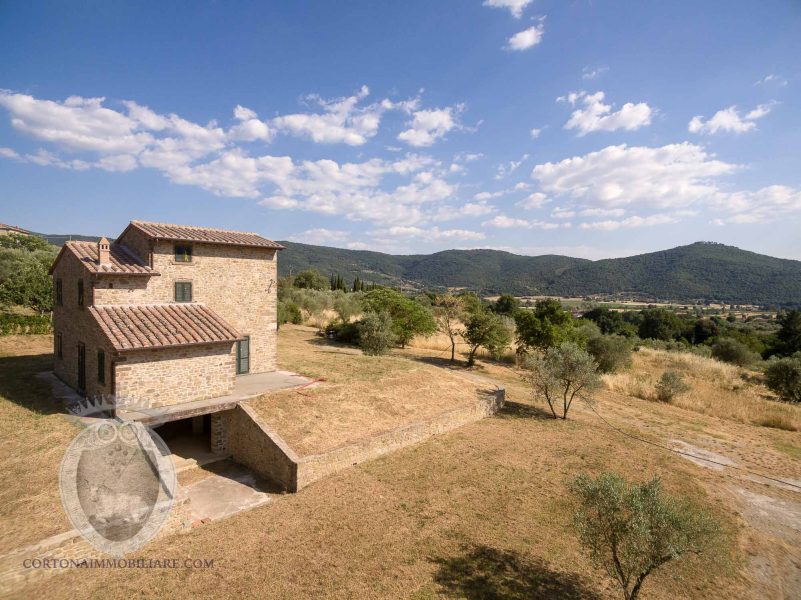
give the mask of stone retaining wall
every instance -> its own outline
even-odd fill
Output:
[[[499,387],[494,393],[481,393],[474,404],[446,411],[424,421],[414,422],[373,437],[320,454],[298,457],[279,435],[266,424],[253,409],[246,405],[239,405],[236,409],[223,413],[228,434],[229,450],[234,460],[246,465],[261,475],[274,481],[290,492],[295,492],[321,478],[359,463],[374,459],[391,452],[494,414],[504,405],[505,390]]]

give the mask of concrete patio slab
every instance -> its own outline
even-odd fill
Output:
[[[183,488],[189,500],[188,507],[193,520],[211,519],[216,520],[269,503],[275,494],[269,493],[270,485],[247,468],[228,460],[223,468],[196,483]]]
[[[154,408],[121,408],[117,410],[117,416],[124,420],[140,422],[151,425],[232,409],[242,401],[253,398],[275,391],[310,385],[316,383],[312,379],[287,371],[273,371],[271,372],[244,375],[237,377],[233,392],[229,395],[191,402],[185,402],[177,405]]]

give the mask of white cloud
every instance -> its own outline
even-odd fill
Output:
[[[718,219],[719,223],[767,223],[791,214],[801,212],[801,190],[781,185],[774,185],[762,188],[756,191],[743,191],[734,193],[720,199],[718,206],[720,212],[730,213],[726,216]]]
[[[346,244],[347,249],[358,250],[369,250],[370,246],[363,242],[350,242]]]
[[[278,130],[302,137],[306,137],[318,143],[343,143],[354,146],[363,145],[368,139],[373,137],[378,131],[382,113],[395,106],[389,101],[380,102],[360,108],[358,103],[369,95],[369,88],[363,85],[359,92],[351,96],[332,100],[326,100],[316,95],[308,96],[307,100],[320,106],[322,113],[299,113],[280,116],[273,119],[271,123]]]
[[[482,223],[482,226],[505,229],[516,228],[521,229],[533,229],[548,230],[571,227],[571,223],[553,223],[537,220],[531,220],[509,217],[505,215],[500,215]]]
[[[609,220],[597,222],[588,222],[579,224],[581,229],[589,229],[607,231],[614,231],[622,228],[624,229],[655,226],[665,224],[674,223],[679,220],[676,216],[664,214],[655,214],[646,217],[634,216],[621,220]]]
[[[29,95],[0,91],[0,105],[6,108],[11,115],[11,123],[14,128],[40,140],[60,145],[73,151],[89,151],[118,154],[139,152],[152,142],[152,136],[140,130],[136,121],[121,113],[103,107],[104,98],[86,98],[71,96],[62,103],[36,99]]]
[[[762,85],[766,85],[770,84],[782,87],[786,86],[788,83],[787,79],[779,75],[775,74],[770,74],[755,82],[754,86]]]
[[[328,243],[345,241],[351,234],[345,231],[339,230],[334,230],[323,228],[309,229],[298,234],[295,234],[289,237],[290,241],[294,241],[302,243],[321,245]]]
[[[592,68],[587,66],[582,69],[582,79],[591,80],[599,78],[609,70],[609,67],[605,66],[601,66]]]
[[[577,108],[563,128],[578,130],[580,136],[599,131],[614,131],[620,129],[631,131],[650,124],[653,111],[647,103],[626,103],[616,112],[612,111],[612,105],[602,103],[606,95],[600,91],[592,94],[583,91],[571,93],[556,100],[566,102],[574,106],[579,102],[583,103],[583,108]]]
[[[609,146],[601,150],[563,160],[557,163],[548,162],[534,167],[532,175],[546,194],[568,198],[583,204],[585,208],[617,208],[633,205],[661,208],[685,207],[697,202],[716,198],[719,191],[713,179],[735,172],[737,166],[716,159],[699,146],[685,142],[658,147],[629,147],[625,145]]]
[[[272,141],[276,132],[269,124],[259,119],[256,113],[250,109],[238,105],[234,110],[234,117],[241,122],[229,130],[229,136],[232,140],[251,141],[261,140],[267,142]]]
[[[546,195],[540,192],[535,192],[515,204],[517,206],[526,210],[535,210],[541,208],[550,201]]]
[[[541,128],[532,128],[530,131],[530,135],[532,139],[537,139],[539,138],[541,134],[543,129]]]
[[[431,241],[454,240],[481,240],[486,238],[484,233],[461,229],[452,229],[442,230],[437,227],[423,228],[412,226],[396,226],[371,232],[371,235],[378,237],[387,236],[394,238],[420,238]]]
[[[502,190],[494,192],[482,192],[476,193],[473,197],[475,200],[484,201],[496,198],[501,197],[507,194],[507,190]],[[0,153],[3,151],[0,149]]]
[[[540,23],[515,34],[508,39],[507,45],[507,49],[514,51],[524,51],[540,43],[544,34],[544,24],[541,20]]]
[[[517,19],[521,18],[524,10],[533,0],[484,0],[483,5],[486,6],[496,8],[504,8],[509,10],[513,17]]]
[[[507,163],[501,164],[496,167],[496,172],[495,179],[498,180],[505,178],[513,173],[529,158],[529,154],[523,154],[519,160],[512,160]]]
[[[455,107],[447,107],[443,109],[428,109],[414,112],[412,121],[408,124],[410,128],[400,133],[397,139],[415,147],[425,147],[430,146],[449,132],[459,126],[456,116],[464,108],[460,105]]]
[[[693,133],[708,134],[714,134],[721,132],[743,133],[755,129],[756,125],[755,121],[768,115],[775,103],[761,104],[741,117],[735,105],[716,112],[709,120],[704,121],[702,116],[694,116],[689,123],[688,130]]]
[[[555,207],[551,212],[551,217],[557,219],[567,219],[575,217],[577,213],[575,210],[559,207]]]

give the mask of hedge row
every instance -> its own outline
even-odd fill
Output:
[[[51,319],[49,315],[44,316],[36,315],[24,315],[0,314],[0,335],[29,334],[48,334],[52,332]]]

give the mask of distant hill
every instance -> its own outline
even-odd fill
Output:
[[[580,297],[598,294],[684,302],[702,301],[787,307],[801,305],[801,261],[776,258],[717,243],[701,242],[666,250],[629,257],[594,261],[557,255],[525,256],[494,250],[449,250],[427,255],[393,255],[377,252],[345,249],[281,241],[286,247],[279,259],[279,275],[286,276],[312,267],[323,274],[340,273],[349,284],[356,275],[364,281],[420,289],[466,288],[486,295],[505,293],[520,295],[547,295]],[[38,234],[59,247],[66,239],[96,241],[100,237],[71,234]]]
[[[391,285],[404,285],[422,289],[467,288],[484,294],[505,293],[532,295],[585,296],[596,294],[615,294],[644,298],[681,301],[707,300],[726,303],[789,306],[801,305],[801,261],[779,259],[716,243],[700,242],[663,251],[623,258],[592,261],[556,255],[522,256],[495,250],[450,250],[428,255],[392,255],[375,252],[349,250],[281,241],[288,248],[282,252],[279,267],[281,277],[312,267],[324,274],[338,272],[350,282],[357,274],[362,280]]]

